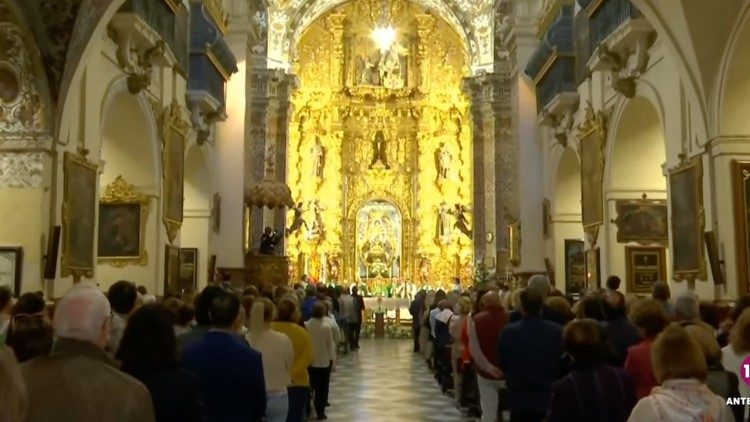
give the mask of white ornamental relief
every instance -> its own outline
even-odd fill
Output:
[[[21,153],[6,153],[0,153],[0,187],[5,188],[37,188],[42,186],[44,165],[45,153],[41,152]]]
[[[29,48],[25,43],[21,33],[15,25],[7,22],[0,22],[0,134],[40,133],[45,130],[44,105],[37,90],[34,74],[34,69],[29,52]],[[0,5],[0,16],[6,10]]]

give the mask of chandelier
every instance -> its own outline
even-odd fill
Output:
[[[373,30],[371,36],[373,40],[381,51],[384,52],[390,49],[396,39],[396,30],[393,26],[390,20],[390,17],[388,0],[383,0],[381,13],[380,22]]]

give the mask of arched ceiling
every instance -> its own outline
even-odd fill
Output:
[[[408,0],[434,12],[449,23],[465,42],[465,47],[470,56],[472,71],[476,73],[482,70],[492,71],[492,65],[494,61],[494,41],[493,30],[496,16],[493,7],[496,0]],[[331,9],[350,0],[268,0],[268,57],[270,65],[284,68],[288,67],[293,48],[307,27],[315,20]],[[355,0],[359,1],[371,1],[377,4],[384,0]]]

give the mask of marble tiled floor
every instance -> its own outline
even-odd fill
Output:
[[[382,422],[418,421],[431,422],[463,422],[476,420],[465,417],[455,408],[451,399],[441,394],[440,389],[421,356],[412,352],[412,340],[362,339],[360,350],[339,357],[332,375],[329,399],[331,405],[326,412],[330,421],[337,422]]]

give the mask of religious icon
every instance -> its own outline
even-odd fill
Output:
[[[308,238],[318,238],[323,236],[324,230],[324,226],[322,213],[323,209],[318,200],[314,200],[316,201],[311,201],[312,208],[314,213],[314,219],[312,225],[308,231]]]
[[[441,143],[436,153],[438,172],[438,179],[447,179],[449,176],[449,172],[451,167],[452,159],[452,155],[445,143]]]
[[[380,77],[383,86],[389,89],[402,89],[405,85],[403,72],[405,63],[402,63],[404,57],[408,55],[408,50],[399,43],[396,42],[389,48],[381,58],[378,67]]]
[[[453,214],[456,218],[456,222],[453,227],[458,229],[462,233],[471,239],[473,237],[472,231],[468,226],[468,219],[465,214],[470,210],[467,207],[459,204],[455,204],[455,209],[453,210]]]
[[[370,166],[372,168],[378,165],[386,169],[390,168],[388,164],[386,153],[387,143],[385,136],[382,130],[378,130],[375,135],[373,141],[372,145],[373,153],[372,160]]]
[[[325,150],[318,136],[316,136],[313,146],[311,148],[311,153],[313,157],[313,176],[319,179],[323,177],[323,172],[325,164]]]
[[[450,219],[451,211],[450,207],[447,203],[443,201],[440,205],[438,209],[437,228],[437,238],[441,243],[445,244],[450,243],[451,237],[451,228]]]
[[[358,54],[355,75],[355,85],[377,85],[379,81],[375,68],[376,66],[368,55],[360,56]]]
[[[308,226],[306,222],[303,217],[304,210],[302,202],[298,202],[296,206],[294,206],[292,210],[294,213],[292,223],[286,232],[287,237],[291,234],[299,230],[303,225],[305,228],[305,230],[308,230]]]

